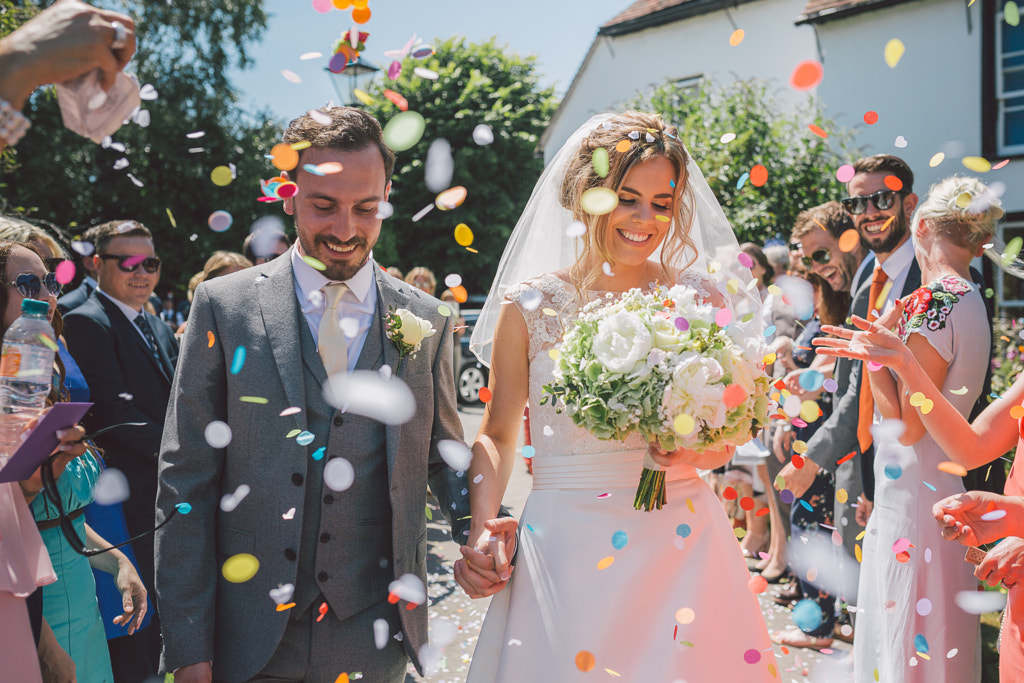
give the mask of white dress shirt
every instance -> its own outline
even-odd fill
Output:
[[[117,306],[136,330],[140,337],[144,342],[147,347],[151,347],[149,341],[141,329],[136,325],[135,320],[142,312],[142,308],[136,310],[119,300],[109,295],[97,286],[96,291]]]
[[[347,287],[337,307],[338,325],[342,320],[349,319],[342,329],[346,332],[348,371],[352,371],[355,367],[367,337],[367,333],[373,321],[377,302],[377,291],[373,270],[376,266],[371,254],[366,263],[351,279],[344,281]],[[298,242],[291,247],[289,256],[292,262],[296,296],[314,340],[319,342],[319,328],[326,306],[323,288],[332,281],[307,263],[298,252]]]

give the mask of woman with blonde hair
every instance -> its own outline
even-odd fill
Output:
[[[572,680],[597,665],[632,681],[713,680],[771,681],[778,674],[764,622],[732,529],[713,492],[696,473],[728,462],[734,449],[664,452],[635,433],[623,441],[601,441],[541,400],[542,386],[551,381],[554,361],[550,353],[585,302],[635,289],[682,282],[759,325],[759,302],[748,292],[749,270],[738,265],[738,244],[709,187],[672,127],[653,114],[630,112],[594,117],[574,133],[545,170],[505,250],[495,281],[473,333],[471,349],[490,367],[490,393],[468,475],[473,516],[469,541],[455,570],[461,584],[476,586],[473,598],[495,593],[477,644],[468,681]],[[533,487],[521,521],[521,546],[512,576],[488,575],[492,557],[512,553],[513,538],[494,523],[515,457],[525,405],[529,405],[534,475]],[[662,511],[636,512],[633,495],[647,452],[666,468],[668,504]],[[607,189],[617,200],[609,213],[588,214],[587,190]],[[598,149],[607,150],[607,169],[593,162]],[[681,646],[679,641],[698,641],[697,647]],[[725,287],[735,277],[742,286]]]
[[[932,505],[945,498],[964,493],[961,475],[944,463],[957,456],[945,452],[926,421],[936,402],[886,369],[869,374],[876,409],[874,474],[876,482],[874,502],[864,538],[858,597],[857,637],[854,642],[855,680],[977,682],[980,678],[979,620],[966,617],[954,601],[959,592],[976,590],[977,582],[957,545],[945,543],[933,518]],[[990,339],[985,304],[969,273],[971,260],[982,254],[1003,214],[999,199],[978,179],[954,176],[935,183],[913,216],[911,228],[923,285],[873,324],[857,318],[860,329],[893,329],[932,383],[963,418],[967,416],[981,391],[989,357]],[[840,338],[816,339],[820,353],[874,360],[860,352],[863,334],[835,326],[823,330]],[[930,652],[934,662],[925,661],[919,654]]]

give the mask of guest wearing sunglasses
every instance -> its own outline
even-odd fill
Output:
[[[107,456],[107,465],[120,469],[126,475],[131,495],[123,504],[129,535],[134,536],[152,530],[155,524],[155,499],[157,479],[157,461],[164,418],[178,352],[177,342],[166,325],[142,308],[159,282],[160,264],[149,229],[134,220],[117,220],[98,226],[94,244],[98,286],[87,302],[66,315],[65,336],[70,352],[84,373],[94,406],[83,422],[90,431],[127,422],[143,424],[111,430],[96,440]],[[109,642],[115,670],[122,671],[125,680],[143,680],[157,673],[160,643],[156,613],[149,628]],[[133,544],[144,585],[153,588],[153,543],[149,537]]]

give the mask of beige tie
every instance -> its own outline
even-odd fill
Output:
[[[341,298],[348,286],[343,283],[329,283],[323,289],[326,307],[319,326],[319,340],[318,349],[328,376],[347,371],[348,362],[347,357],[347,346],[344,334],[340,327],[337,309]]]

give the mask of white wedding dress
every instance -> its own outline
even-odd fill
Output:
[[[622,442],[599,440],[549,405],[539,405],[543,385],[552,381],[553,362],[548,352],[562,339],[563,327],[579,310],[574,287],[550,273],[512,288],[506,295],[524,315],[530,335],[529,401],[534,484],[520,521],[520,543],[513,575],[506,587],[493,597],[477,644],[467,682],[584,681],[587,669],[642,683],[777,681],[779,673],[758,601],[748,586],[749,576],[732,529],[717,497],[691,466],[677,466],[667,471],[667,505],[659,511],[637,511],[632,506],[647,444],[637,434]],[[700,288],[700,277],[684,274],[683,283]]]

